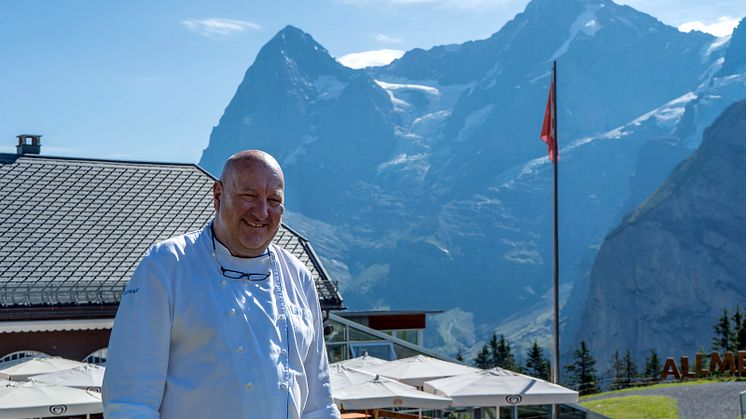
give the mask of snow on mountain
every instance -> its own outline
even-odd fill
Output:
[[[571,44],[577,37],[580,32],[589,37],[594,36],[601,27],[597,19],[596,12],[606,5],[604,4],[591,4],[589,3],[585,5],[585,9],[570,26],[570,35],[560,47],[552,56],[549,60],[553,61],[558,59],[567,52]]]
[[[318,100],[326,100],[337,99],[348,85],[348,82],[340,80],[336,77],[328,75],[323,75],[313,80],[313,86],[317,93]]]

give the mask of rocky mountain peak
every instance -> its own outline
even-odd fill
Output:
[[[724,63],[718,75],[719,76],[726,76],[739,73],[746,72],[746,17],[740,21],[738,26],[732,33],[729,46],[727,50]]]
[[[345,67],[338,63],[321,44],[315,41],[311,35],[294,26],[288,25],[278,32],[260,51],[252,68],[272,74],[296,74],[308,79],[314,79],[322,75],[336,75],[346,77],[352,74],[352,70]]]
[[[422,294],[420,305],[448,309],[467,306],[474,325],[483,329],[538,301],[545,292],[550,227],[544,202],[548,178],[541,174],[526,176],[521,187],[512,188],[512,179],[525,171],[525,164],[547,152],[537,137],[546,101],[552,58],[557,59],[561,110],[561,144],[568,145],[577,138],[614,129],[692,90],[709,64],[701,55],[713,38],[704,34],[685,34],[631,8],[603,0],[537,0],[489,39],[411,51],[391,65],[354,71],[339,64],[309,35],[292,25],[277,33],[260,52],[210,139],[200,164],[217,171],[226,157],[239,149],[261,148],[278,157],[289,180],[286,197],[305,224],[299,229],[317,244],[321,257],[342,285],[349,306],[365,309],[387,304],[394,308],[408,306],[412,289],[438,290]],[[562,277],[569,283],[588,243],[597,243],[618,219],[619,204],[626,201],[626,182],[636,163],[638,144],[622,139],[590,143],[576,159],[568,152],[562,163],[573,192],[565,214],[576,214],[567,226]],[[498,307],[485,303],[497,297],[506,302]],[[647,192],[657,187],[668,172],[659,176]],[[466,283],[453,278],[474,278]]]

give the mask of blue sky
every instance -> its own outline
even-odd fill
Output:
[[[262,45],[288,23],[310,33],[336,57],[372,50],[400,51],[486,38],[524,8],[528,0],[277,0],[268,2],[219,0],[210,1],[172,0],[153,1],[37,0],[5,0],[0,5],[0,152],[13,152],[17,133],[43,134],[43,154],[137,160],[196,162],[207,144],[210,133]],[[727,33],[739,18],[746,16],[746,0],[623,0],[627,4],[651,15],[670,25]]]

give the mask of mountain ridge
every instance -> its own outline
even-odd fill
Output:
[[[608,234],[593,266],[590,294],[585,310],[579,339],[585,339],[599,359],[606,360],[614,350],[629,349],[636,359],[641,359],[655,349],[660,356],[688,355],[709,346],[712,335],[712,325],[725,308],[735,307],[746,295],[739,283],[744,271],[740,263],[746,255],[746,236],[745,201],[741,196],[746,185],[742,179],[741,159],[746,157],[746,145],[739,139],[746,128],[746,101],[740,101],[728,107],[705,132],[701,147],[677,167],[654,194],[626,217],[620,225]],[[610,328],[614,333],[598,331]]]
[[[241,148],[262,148],[276,156],[286,170],[286,197],[295,228],[310,238],[323,237],[317,249],[332,275],[339,280],[348,305],[355,308],[398,307],[458,310],[452,319],[475,322],[456,329],[488,334],[502,321],[540,302],[550,284],[551,176],[541,166],[545,149],[537,139],[548,88],[550,61],[560,51],[560,145],[580,143],[571,154],[563,152],[563,169],[577,185],[563,198],[561,214],[574,214],[562,233],[565,245],[562,276],[570,284],[583,276],[581,262],[590,246],[603,238],[631,189],[617,175],[630,176],[646,136],[627,143],[625,136],[584,143],[585,139],[613,130],[694,89],[722,52],[704,55],[714,38],[703,34],[683,34],[640,12],[605,1],[535,1],[489,39],[410,52],[388,66],[362,70],[343,69],[330,63],[329,52],[299,34],[299,44],[322,63],[291,66],[285,72],[253,64],[212,135],[199,164],[217,174],[225,157]],[[447,336],[429,336],[431,344],[451,353],[478,341],[455,342]],[[459,51],[472,59],[473,73],[459,73],[455,70],[469,65],[452,60]],[[531,23],[538,28],[542,22],[559,27],[560,33],[537,33],[524,29]],[[671,135],[656,118],[646,123],[656,135]],[[499,39],[511,40],[500,57],[483,53],[488,47],[502,48]],[[541,6],[558,7],[566,3],[565,14],[541,13]],[[677,57],[671,70],[661,71],[669,55]],[[656,54],[652,46],[669,43],[668,52]],[[631,45],[622,54],[609,45]],[[620,196],[611,196],[609,187],[621,188]],[[617,156],[606,166],[600,156]],[[280,78],[273,84],[262,81],[271,75]],[[607,100],[625,92],[630,98]],[[412,290],[428,290],[412,299]],[[645,52],[636,56],[631,52],[638,47]],[[471,332],[458,335],[470,340]]]

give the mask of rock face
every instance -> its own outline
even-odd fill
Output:
[[[309,34],[290,26],[279,32],[259,53],[213,132],[199,164],[218,175],[225,157],[243,148],[261,148],[275,155],[286,170],[288,223],[312,239],[332,276],[338,279],[347,304],[355,309],[390,308],[455,310],[435,329],[443,332],[428,343],[454,353],[509,321],[517,334],[511,338],[546,336],[548,322],[536,322],[529,328],[515,317],[535,318],[546,305],[545,296],[551,284],[551,170],[545,159],[546,148],[538,139],[553,59],[558,61],[561,160],[562,278],[566,288],[582,276],[602,237],[657,186],[669,169],[694,149],[671,137],[686,106],[698,97],[691,92],[717,72],[724,50],[711,47],[715,38],[702,33],[683,33],[633,9],[604,0],[533,0],[521,13],[488,39],[409,52],[388,66],[356,71],[338,64]],[[655,176],[641,176],[631,185],[630,178],[651,168]],[[702,117],[692,117],[692,132],[696,132]],[[654,158],[661,151],[673,150],[663,160]],[[457,329],[461,340],[442,334]],[[708,110],[713,100],[696,109]]]
[[[595,358],[605,363],[614,351],[630,349],[640,363],[653,348],[663,357],[689,355],[701,349],[709,350],[713,331],[712,326],[723,309],[743,305],[746,295],[744,280],[746,276],[746,187],[746,101],[740,101],[727,108],[719,118],[705,132],[702,144],[694,154],[675,169],[661,187],[606,237],[593,266],[589,293],[579,338],[587,341]]]
[[[725,62],[718,74],[721,77],[725,77],[746,72],[746,17],[740,21],[738,26],[731,35],[730,45],[726,57],[724,57]]]
[[[590,208],[577,207],[578,212],[606,225],[608,232],[656,190],[670,174],[673,169],[699,147],[705,128],[711,125],[729,105],[746,97],[746,67],[739,64],[739,58],[746,49],[746,18],[736,28],[729,42],[716,41],[709,47],[706,54],[720,56],[707,71],[708,77],[691,92],[638,118],[630,123],[599,137],[591,138],[590,143],[603,144],[604,155],[593,151],[594,159],[586,159],[582,164],[598,164],[599,158],[604,160],[605,187],[595,187],[595,191],[612,192],[601,199],[606,203],[616,202],[620,205],[612,216],[604,216]],[[577,265],[577,275],[569,298],[563,309],[563,351],[571,351],[579,345],[577,338],[590,284],[590,271],[603,237],[597,243],[586,247],[582,259]],[[614,146],[601,139],[620,138]],[[620,201],[612,197],[617,194],[627,195],[625,199]],[[607,178],[614,178],[617,182],[610,182]],[[634,155],[633,160],[624,156]],[[621,299],[618,304],[626,304]],[[655,342],[650,342],[651,346],[656,346]]]

